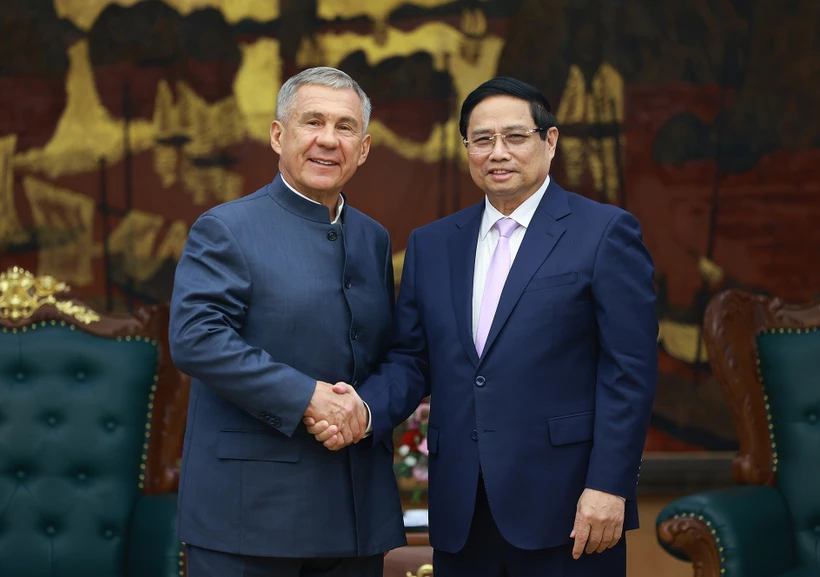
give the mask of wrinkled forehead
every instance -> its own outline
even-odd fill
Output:
[[[468,134],[476,134],[502,132],[519,129],[532,129],[534,125],[530,103],[524,100],[510,96],[503,96],[499,95],[486,98],[477,104],[470,115],[467,130]]]
[[[300,117],[306,114],[318,114],[326,117],[354,119],[359,124],[363,124],[362,108],[363,104],[358,94],[351,88],[336,89],[326,86],[311,84],[304,84],[297,89],[293,117]]]

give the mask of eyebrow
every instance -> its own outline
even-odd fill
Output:
[[[311,118],[316,118],[324,120],[326,119],[325,114],[318,111],[308,110],[300,115],[300,120],[305,120]],[[358,128],[359,124],[358,120],[354,117],[347,116],[343,116],[338,119],[338,123],[347,123],[352,124],[354,128]]]
[[[512,125],[507,125],[502,128],[502,132],[506,132],[516,130],[529,130],[529,128],[523,125],[519,124]],[[472,134],[474,136],[485,135],[490,134],[493,132],[489,129],[484,128],[480,128],[475,130]]]

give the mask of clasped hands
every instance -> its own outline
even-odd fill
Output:
[[[313,435],[329,449],[336,450],[343,448],[362,439],[365,435],[368,421],[368,414],[364,404],[353,387],[343,382],[339,382],[334,385],[318,380],[313,395],[304,415],[303,422],[307,427],[308,432]]]

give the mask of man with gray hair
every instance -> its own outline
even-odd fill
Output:
[[[271,146],[279,156],[279,173],[272,182],[253,194],[208,210],[193,225],[177,268],[171,306],[170,347],[174,363],[192,379],[179,492],[178,534],[186,545],[189,577],[367,577],[383,575],[383,553],[406,543],[389,439],[369,447],[353,444],[343,451],[331,452],[315,441],[301,422],[306,417],[340,423],[340,433],[348,442],[362,438],[368,425],[368,413],[354,389],[375,367],[389,341],[393,295],[392,255],[389,235],[381,225],[350,206],[341,190],[368,156],[370,101],[355,81],[338,69],[311,68],[287,80],[279,93],[276,119],[270,128]],[[349,394],[335,395],[329,383],[351,382]]]

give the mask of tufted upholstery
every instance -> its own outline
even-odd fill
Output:
[[[180,456],[184,415],[168,410],[171,395],[162,377],[171,374],[163,361],[166,345],[161,330],[167,326],[167,309],[156,308],[137,317],[108,317],[94,313],[82,322],[49,305],[36,310],[33,318],[8,319],[12,314],[4,275],[0,275],[0,508],[0,577],[177,577],[185,572],[181,544],[175,537],[176,500],[174,472],[159,466],[162,444],[179,437],[177,446],[169,449]],[[188,394],[175,400],[175,405],[183,405]]]
[[[149,399],[156,378],[157,346],[147,341],[116,341],[46,324],[34,330],[5,331],[0,338],[0,501],[4,507],[3,524],[8,531],[0,532],[0,567],[11,575],[46,575],[78,558],[85,560],[77,572],[86,575],[91,566],[97,575],[121,575],[131,514],[140,492],[140,465],[146,456],[146,427]]]
[[[712,367],[733,412],[742,448],[734,463],[735,478],[745,486],[687,496],[668,505],[657,518],[659,543],[676,557],[692,560],[699,577],[797,577],[820,576],[820,329],[820,307],[815,303],[794,307],[766,297],[731,291],[718,296],[710,304],[704,333]]]
[[[814,568],[820,576],[820,332],[815,328],[809,331],[782,333],[776,329],[758,336],[758,349],[761,380],[769,402],[778,489],[790,514],[797,562],[800,567]]]

